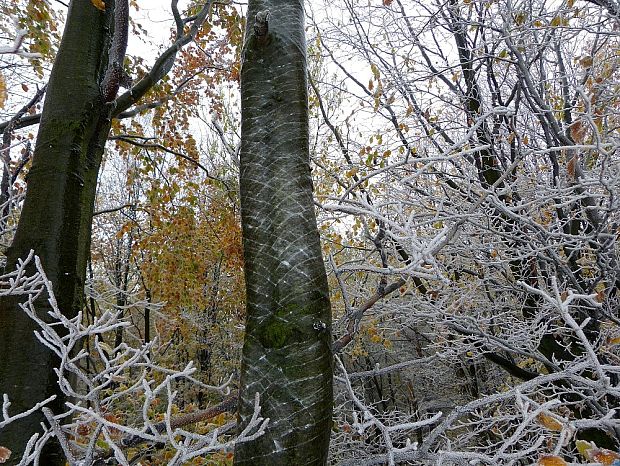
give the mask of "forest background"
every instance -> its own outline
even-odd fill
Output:
[[[334,464],[613,464],[619,456],[620,334],[618,307],[618,164],[620,100],[619,4],[613,0],[441,1],[354,1],[306,3],[311,162],[316,210],[331,295],[335,361],[335,407],[329,461]],[[74,322],[76,343],[87,329],[84,377],[101,386],[98,401],[71,408],[73,419],[65,435],[81,462],[107,455],[124,464],[230,464],[233,460],[235,414],[226,397],[237,389],[245,316],[245,288],[239,194],[240,100],[238,95],[246,11],[244,4],[214,1],[194,40],[179,51],[169,73],[130,108],[113,118],[97,187],[83,321]],[[10,245],[20,213],[44,90],[59,44],[67,9],[62,1],[18,0],[1,2],[0,113],[4,167],[0,196],[4,250]],[[175,40],[177,30],[167,5],[131,0],[128,53],[122,67],[135,82],[147,74],[154,60]],[[26,283],[23,275],[5,276],[4,289],[35,294],[46,284],[40,269],[36,284]],[[168,419],[167,430],[145,436],[146,427]],[[185,18],[194,16],[202,4],[179,4]],[[260,435],[264,426],[258,413],[253,433]],[[170,420],[201,414],[178,426]],[[41,451],[43,435],[32,446],[34,456]],[[92,8],[106,8],[102,1],[92,0]]]

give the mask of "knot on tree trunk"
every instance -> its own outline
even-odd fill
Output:
[[[270,16],[269,10],[264,10],[258,12],[255,17],[254,29],[255,35],[256,33],[257,38],[265,38],[268,33],[268,23]]]

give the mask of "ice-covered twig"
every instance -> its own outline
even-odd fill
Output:
[[[22,308],[40,327],[35,333],[40,342],[60,357],[60,365],[56,370],[60,388],[70,401],[65,402],[66,411],[56,414],[44,407],[56,397],[40,402],[24,413],[8,415],[10,401],[5,394],[0,427],[41,410],[48,423],[41,434],[34,434],[23,456],[22,464],[36,463],[46,442],[53,436],[58,438],[70,464],[87,464],[106,458],[113,458],[120,464],[129,464],[127,450],[143,442],[164,446],[175,452],[170,464],[183,464],[195,457],[212,452],[232,450],[235,443],[252,440],[264,433],[268,420],[260,417],[260,404],[257,396],[254,415],[244,430],[236,437],[233,432],[234,422],[200,435],[182,428],[187,425],[205,421],[216,415],[236,408],[236,395],[231,395],[221,404],[211,409],[173,416],[178,382],[184,381],[221,393],[229,393],[232,376],[217,387],[201,383],[193,376],[196,369],[191,361],[181,370],[167,369],[151,359],[156,352],[157,340],[134,347],[124,342],[114,349],[106,344],[118,329],[130,325],[116,312],[105,311],[87,325],[80,312],[74,319],[63,315],[58,308],[51,282],[47,279],[39,259],[32,253],[24,260],[19,262],[15,271],[0,277],[0,295],[14,295],[23,296]],[[34,301],[46,297],[49,303],[49,322],[44,321],[34,310]],[[134,416],[122,420],[111,414],[128,403],[137,404]],[[164,399],[164,421],[155,422],[152,415]],[[96,444],[103,438],[110,448],[103,452]],[[97,371],[87,370],[87,361],[98,366]],[[91,341],[90,352],[82,345],[85,340]],[[74,418],[67,424],[66,418]]]
[[[19,27],[18,21],[14,17],[14,22],[16,30],[15,33],[15,38],[12,45],[8,46],[4,46],[0,47],[0,54],[14,54],[20,56],[24,58],[41,58],[42,54],[39,53],[27,52],[21,48],[27,34],[27,30]]]

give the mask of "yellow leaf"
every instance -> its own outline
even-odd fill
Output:
[[[102,11],[105,11],[105,2],[101,0],[91,0],[91,3],[98,9]]]
[[[562,430],[562,424],[553,417],[545,413],[540,413],[537,417],[538,422],[546,428],[553,431],[558,431],[558,432]]]
[[[0,76],[0,109],[2,109],[3,108],[8,96],[7,90],[6,81],[3,75],[1,73]]]
[[[575,443],[576,447],[579,452],[585,459],[589,459],[589,451],[594,448],[596,448],[595,444],[587,441],[581,440],[577,440]]]
[[[543,455],[539,460],[538,465],[541,466],[567,466],[568,464],[565,460],[558,456],[552,455]]]
[[[561,25],[562,23],[562,18],[559,16],[555,16],[551,21],[550,25],[553,27],[557,27]]]
[[[371,70],[375,79],[378,80],[380,77],[380,72],[377,66],[373,63],[371,65]]]

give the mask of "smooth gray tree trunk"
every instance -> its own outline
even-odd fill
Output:
[[[246,332],[242,358],[239,415],[241,429],[246,425],[253,411],[255,394],[259,393],[263,416],[270,419],[266,434],[254,441],[236,445],[234,462],[238,465],[317,465],[326,464],[332,416],[332,380],[331,315],[327,284],[313,204],[309,154],[307,75],[303,0],[251,1],[248,8],[248,22],[241,75],[242,119],[240,182],[247,300]]]
[[[12,270],[19,259],[26,257],[31,249],[40,257],[47,276],[51,280],[60,310],[71,318],[82,308],[86,266],[90,245],[91,225],[98,170],[110,126],[111,107],[102,103],[100,83],[107,64],[107,52],[110,41],[113,2],[106,1],[109,5],[106,12],[100,11],[89,0],[73,0],[70,6],[63,38],[51,73],[31,168],[27,177],[27,192],[21,216],[13,242],[7,253],[6,271]],[[0,301],[0,394],[7,393],[12,403],[10,413],[22,412],[53,394],[58,395],[51,407],[55,413],[64,409],[64,398],[59,388],[54,368],[58,366],[58,359],[34,337],[35,323],[19,308],[17,299],[11,298]],[[43,416],[39,413],[13,423],[0,432],[0,444],[13,451],[8,464],[16,464],[30,435],[39,431]],[[39,464],[64,465],[64,455],[56,442],[49,442]],[[43,297],[36,304],[37,314],[49,322],[47,297]]]

